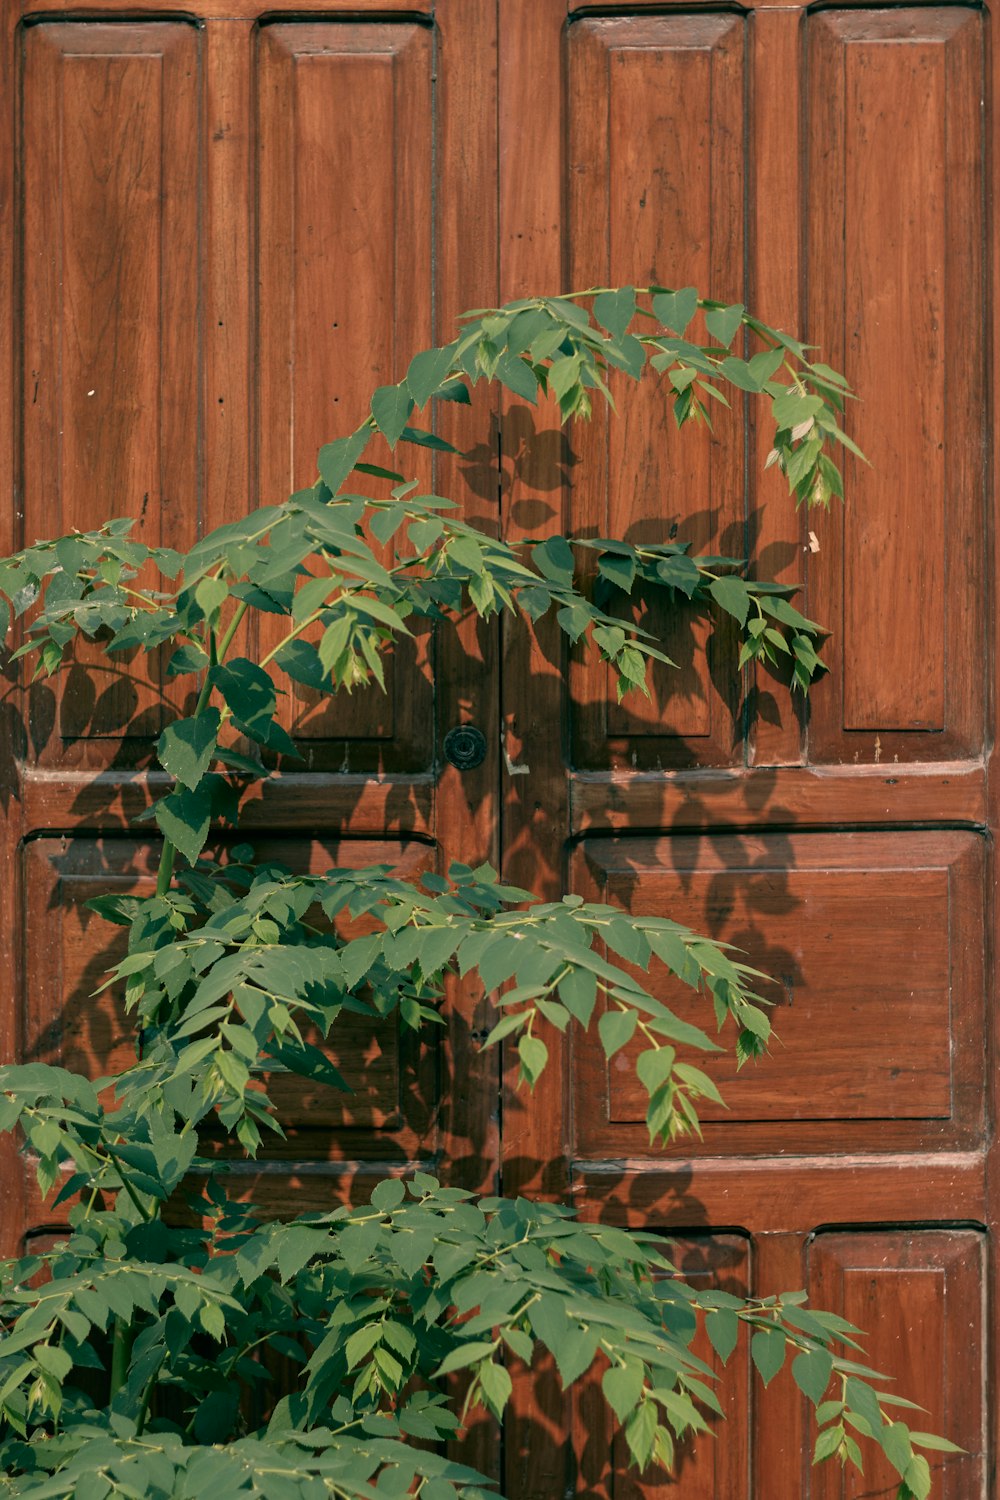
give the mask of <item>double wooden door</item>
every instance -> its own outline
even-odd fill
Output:
[[[873,465],[848,464],[846,508],[797,517],[763,465],[769,441],[750,409],[678,438],[653,387],[627,397],[620,417],[561,435],[541,410],[479,402],[444,419],[463,457],[441,462],[433,481],[485,526],[693,539],[698,547],[756,555],[761,575],[805,582],[809,613],[831,627],[830,673],[805,710],[774,679],[740,683],[731,639],[656,614],[682,670],[657,679],[651,703],[616,708],[594,663],[566,662],[545,630],[444,629],[394,666],[387,697],[286,704],[305,761],[250,806],[250,837],[298,864],[390,861],[409,871],[489,858],[544,895],[572,889],[674,916],[746,949],[778,982],[775,1051],[755,1068],[717,1070],[731,1109],[708,1115],[702,1142],[651,1152],[627,1056],[608,1066],[590,1041],[562,1046],[529,1107],[477,1050],[488,1007],[474,991],[454,994],[446,1040],[434,1050],[361,1030],[342,1045],[350,1099],[289,1098],[294,1128],[278,1154],[247,1172],[246,1191],[281,1212],[364,1195],[389,1165],[433,1163],[470,1184],[566,1195],[584,1212],[674,1233],[687,1274],[763,1294],[800,1286],[873,1332],[869,1352],[968,1454],[939,1466],[938,1493],[957,1500],[990,1495],[998,1196],[992,1096],[991,832],[997,820],[990,705],[994,536],[990,507],[990,63],[988,11],[964,5],[720,8],[532,0],[369,0],[302,6],[100,0],[80,10],[7,3],[0,80],[3,241],[5,546],[131,513],[146,539],[175,544],[311,480],[317,446],[356,423],[374,386],[402,375],[412,351],[446,335],[460,310],[540,290],[656,280],[739,301],[819,344],[861,392],[850,425]],[[154,666],[123,681],[82,660],[61,683],[8,688],[1,708],[3,1052],[106,1070],[122,1043],[117,1014],[89,998],[108,951],[81,903],[100,886],[149,886],[157,853],[134,820],[154,787],[147,760],[162,714]],[[523,1390],[503,1455],[510,1494],[540,1500],[572,1492],[780,1500],[893,1493],[878,1466],[863,1480],[809,1467],[807,1412],[789,1381],[760,1396],[736,1356],[726,1432],[667,1480],[630,1477],[589,1394],[567,1411],[544,1381],[536,1405]],[[1,1188],[6,1243],[52,1226],[19,1160],[6,1158]],[[486,760],[464,773],[447,765],[442,737],[460,722],[484,732]]]

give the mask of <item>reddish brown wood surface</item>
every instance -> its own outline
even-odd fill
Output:
[[[1000,819],[988,709],[993,669],[988,563],[1000,567],[984,435],[994,432],[986,296],[995,128],[987,10],[958,5],[718,8],[539,0],[324,0],[319,6],[166,0],[147,16],[122,0],[94,0],[76,20],[59,0],[5,4],[0,62],[0,326],[5,545],[144,508],[144,536],[179,543],[311,479],[315,448],[359,419],[367,394],[470,305],[609,281],[696,283],[818,343],[860,388],[848,427],[874,459],[870,470],[848,460],[846,508],[796,516],[775,473],[759,477],[771,438],[754,407],[717,414],[716,434],[675,433],[658,395],[622,392],[621,416],[561,435],[545,407],[448,409],[440,424],[463,458],[409,465],[486,527],[684,535],[738,554],[753,545],[759,575],[808,582],[807,610],[831,628],[830,675],[804,707],[771,675],[739,683],[728,628],[694,631],[649,606],[682,670],[656,677],[652,703],[609,704],[605,673],[566,658],[554,633],[451,629],[394,667],[390,697],[287,705],[308,759],[249,798],[247,826],[300,866],[399,857],[406,869],[503,856],[509,876],[551,898],[570,887],[671,915],[745,945],[782,981],[773,1055],[738,1076],[721,1064],[731,1112],[707,1111],[704,1140],[651,1150],[635,1084],[588,1043],[562,1044],[531,1102],[508,1089],[501,1117],[496,1058],[477,1049],[490,1007],[478,991],[455,987],[444,1042],[420,1055],[397,1037],[352,1036],[357,1098],[309,1102],[281,1151],[236,1173],[240,1191],[275,1214],[368,1194],[377,1174],[417,1161],[473,1184],[570,1195],[584,1214],[687,1234],[691,1274],[744,1277],[762,1295],[800,1285],[873,1330],[871,1353],[970,1455],[935,1464],[942,1495],[967,1500],[989,1495],[995,1358],[1000,1177],[993,1127],[998,1028],[993,979],[993,839]],[[6,692],[0,713],[2,1049],[104,1068],[121,1034],[113,1006],[88,1000],[107,941],[79,903],[101,881],[148,883],[157,852],[133,821],[163,781],[145,768],[158,725],[156,661],[124,679],[81,663],[67,689]],[[679,1484],[627,1476],[597,1405],[569,1411],[554,1380],[520,1381],[506,1444],[506,1487],[515,1500],[577,1493],[801,1500],[889,1493],[879,1470],[858,1486],[803,1463],[809,1423],[790,1380],[746,1404],[746,1363],[724,1437],[681,1467]],[[51,1218],[7,1146],[0,1164],[0,1229],[6,1248]],[[442,767],[441,736],[463,721],[482,728],[491,753],[471,774]],[[493,1434],[482,1425],[473,1457],[494,1466]]]

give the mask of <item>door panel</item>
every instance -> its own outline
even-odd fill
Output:
[[[749,1493],[749,1432],[750,1364],[748,1350],[742,1346],[724,1367],[701,1329],[691,1347],[722,1381],[717,1389],[724,1416],[711,1418],[711,1436],[679,1443],[671,1471],[654,1468],[639,1477],[631,1466],[622,1432],[616,1432],[596,1378],[587,1383],[577,1400],[578,1463],[586,1494],[614,1500],[649,1500],[661,1496],[691,1500],[745,1500]],[[746,1296],[752,1293],[752,1246],[747,1238],[737,1234],[690,1235],[671,1241],[664,1251],[692,1286]]]
[[[433,139],[432,90],[433,36],[429,27],[408,22],[329,21],[261,26],[257,51],[259,208],[257,217],[259,412],[258,432],[261,495],[272,500],[314,481],[317,451],[334,433],[352,430],[366,415],[373,390],[402,378],[412,353],[432,343]],[[424,770],[433,755],[433,711],[424,638],[418,647],[401,650],[389,670],[387,693],[362,693],[335,703],[297,684],[285,702],[285,728],[307,744],[310,767],[358,770]],[[433,476],[429,457],[410,447],[393,457],[383,439],[375,439],[365,459],[392,468],[403,462],[428,490]],[[281,637],[264,623],[259,646],[265,651]],[[358,492],[379,492],[365,476],[356,476]]]
[[[174,545],[200,504],[199,380],[202,361],[199,331],[198,181],[202,163],[199,82],[200,33],[181,20],[104,25],[76,22],[35,25],[23,33],[19,64],[24,118],[20,162],[23,185],[21,255],[22,303],[18,405],[23,441],[20,477],[24,534],[31,539],[99,525],[111,514],[137,516],[139,536],[150,544]],[[154,737],[161,728],[159,657],[145,658],[129,681],[84,644],[74,670],[32,696],[32,741],[46,764],[93,765],[108,756],[93,740]]]
[[[936,1495],[945,1500],[967,1500],[986,1495],[985,1410],[981,1392],[986,1353],[984,1291],[986,1238],[979,1230],[951,1228],[819,1234],[808,1249],[809,1289],[815,1301],[869,1331],[863,1359],[879,1369],[899,1373],[898,1389],[923,1407],[919,1425],[929,1431],[945,1433],[967,1451],[944,1462],[939,1454],[928,1452]],[[827,1465],[805,1474],[802,1494],[818,1500],[851,1500],[895,1495],[898,1480],[884,1460],[873,1459],[864,1476],[843,1474]]]
[[[746,20],[732,15],[679,15],[585,20],[570,28],[568,43],[569,198],[567,232],[571,286],[649,284],[670,270],[671,285],[711,286],[726,300],[745,301],[744,226]],[[678,526],[696,550],[742,553],[745,516],[740,483],[743,465],[742,413],[720,422],[716,441],[706,431],[678,433],[654,383],[638,390],[620,376],[611,382],[622,411],[615,417],[598,408],[592,425],[574,432],[566,524],[572,532],[625,537],[634,542],[661,540]],[[726,626],[712,633],[688,610],[675,619],[655,597],[639,602],[643,626],[659,633],[678,669],[655,668],[651,697],[617,705],[606,668],[586,659],[574,668],[571,755],[579,767],[740,762],[743,754],[736,722],[738,691],[732,633]]]
[[[983,1123],[982,900],[983,840],[969,832],[733,835],[721,832],[709,838],[587,840],[574,854],[573,886],[580,894],[635,910],[661,913],[737,948],[774,981],[761,987],[778,1038],[772,1057],[737,1069],[727,1031],[718,1038],[726,1050],[703,1061],[729,1108],[706,1103],[704,1144],[682,1139],[672,1153],[829,1152],[832,1121],[839,1150],[928,1149],[979,1143]],[[623,1049],[608,1065],[598,1040],[587,1037],[573,1046],[578,1149],[581,1157],[647,1154],[646,1097],[633,1071],[638,1047]],[[652,970],[652,994],[715,1037],[710,1005],[658,966]]]
[[[534,291],[528,236],[538,241],[534,266],[577,287],[653,280],[743,302],[807,338],[859,388],[846,422],[873,465],[846,460],[847,505],[797,516],[779,481],[759,474],[770,444],[766,414],[716,413],[715,434],[673,432],[657,395],[622,396],[620,415],[571,436],[560,477],[545,468],[545,433],[522,450],[507,505],[510,517],[561,492],[563,525],[592,534],[677,535],[741,552],[743,528],[762,547],[757,576],[807,583],[806,612],[830,627],[830,674],[802,705],[778,676],[760,672],[741,700],[724,630],[702,638],[646,706],[611,709],[603,673],[578,664],[564,693],[545,634],[532,653],[511,645],[503,697],[521,771],[505,794],[511,872],[526,884],[541,870],[550,897],[567,890],[675,919],[737,945],[776,980],[772,1054],[738,1072],[726,1055],[709,1063],[731,1108],[705,1110],[704,1136],[652,1149],[628,1052],[606,1062],[599,1042],[545,1035],[563,1070],[529,1117],[514,1098],[505,1120],[505,1184],[569,1192],[583,1213],[637,1226],[750,1236],[759,1295],[809,1285],[820,1303],[841,1294],[812,1271],[812,1237],[833,1223],[852,1247],[878,1240],[891,1266],[914,1254],[959,1264],[966,1295],[981,1309],[988,1274],[978,1234],[952,1225],[996,1221],[987,1190],[993,1017],[987,931],[994,812],[980,774],[990,622],[983,587],[988,532],[983,471],[985,391],[984,14],[965,7],[804,12],[798,5],[733,14],[619,8],[525,4],[512,4],[508,97],[516,101],[518,57],[565,55],[566,137],[533,154],[534,198],[523,191],[514,123],[502,114],[502,291],[509,297]],[[840,1472],[807,1477],[809,1428],[790,1380],[754,1400],[750,1488],[757,1500],[839,1492]],[[927,1276],[917,1303],[901,1280],[885,1275],[861,1325],[951,1327],[946,1279]],[[543,1500],[558,1482],[542,1449],[533,1469],[519,1428],[515,1493]],[[978,1344],[965,1397],[976,1452],[988,1405]],[[652,969],[653,991],[711,1030],[710,1009]],[[912,1374],[907,1349],[885,1339],[872,1360],[906,1386]],[[564,1420],[558,1402],[534,1406],[522,1397],[523,1424]],[[956,1493],[982,1494],[984,1471],[974,1466],[947,1480]],[[577,1413],[576,1444],[585,1453],[594,1416]],[[556,717],[572,728],[563,746],[543,731]],[[640,1482],[603,1476],[604,1494]]]
[[[870,459],[869,468],[847,454],[844,475],[851,503],[815,521],[818,551],[810,556],[810,606],[831,630],[832,682],[816,698],[810,725],[810,753],[815,760],[942,760],[979,754],[983,743],[984,615],[979,607],[984,551],[983,261],[986,240],[983,195],[983,14],[963,7],[830,12],[811,16],[808,24],[808,335],[838,369],[846,367],[862,399],[850,407],[848,430]],[[871,596],[881,589],[884,605],[873,609]]]

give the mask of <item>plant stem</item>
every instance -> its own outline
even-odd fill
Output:
[[[109,1400],[113,1401],[119,1390],[125,1385],[131,1350],[131,1326],[122,1318],[116,1315],[114,1325]]]

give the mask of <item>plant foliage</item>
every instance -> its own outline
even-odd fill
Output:
[[[652,997],[642,979],[654,958],[707,1000],[706,1017],[745,1061],[764,1050],[771,1028],[757,975],[728,950],[663,917],[636,917],[571,895],[551,904],[464,865],[408,883],[385,866],[301,876],[238,845],[221,861],[205,854],[212,828],[238,825],[244,789],[295,761],[297,747],[278,721],[278,697],[294,682],[329,694],[382,680],[385,653],[418,622],[473,612],[553,616],[571,644],[588,639],[625,691],[645,690],[648,662],[668,657],[619,607],[639,582],[737,621],[743,662],[786,662],[803,693],[822,671],[822,629],[793,606],[794,589],[746,579],[741,559],[697,556],[685,542],[632,546],[620,540],[560,537],[499,541],[462,522],[453,502],[363,458],[370,439],[448,449],[417,417],[435,401],[469,402],[477,382],[498,382],[521,399],[553,398],[563,420],[587,416],[613,376],[658,372],[678,426],[701,420],[733,390],[761,398],[775,423],[773,453],[797,503],[826,504],[843,490],[835,460],[847,383],[795,340],[732,307],[655,286],[532,299],[468,315],[453,343],[415,355],[402,382],[376,390],[366,422],[320,451],[316,484],[202,538],[185,555],[134,541],[129,520],[35,544],[0,563],[0,589],[36,675],[55,673],[80,635],[111,658],[169,648],[168,674],[190,687],[185,714],[165,725],[155,750],[169,789],[146,810],[163,839],[154,895],[102,895],[91,907],[127,932],[127,951],[110,975],[135,1023],[135,1061],[115,1078],[93,1080],[37,1062],[0,1071],[0,1129],[21,1131],[41,1188],[71,1227],[53,1248],[5,1264],[0,1303],[0,1491],[34,1499],[253,1495],[273,1500],[487,1494],[488,1481],[440,1452],[475,1405],[501,1418],[513,1386],[507,1364],[548,1349],[565,1388],[594,1370],[638,1468],[671,1463],[675,1444],[720,1410],[712,1370],[691,1351],[699,1324],[724,1362],[744,1335],[765,1386],[784,1367],[817,1410],[816,1458],[862,1464],[861,1444],[877,1445],[899,1473],[902,1500],[923,1500],[931,1488],[925,1451],[952,1447],[897,1418],[909,1406],[857,1358],[856,1329],[837,1316],[805,1307],[804,1293],[759,1299],[688,1287],[654,1236],[579,1221],[562,1205],[475,1196],[423,1174],[382,1180],[368,1205],[269,1224],[229,1193],[218,1150],[230,1143],[251,1157],[281,1124],[268,1094],[269,1078],[286,1071],[339,1090],[347,1087],[321,1045],[350,1013],[419,1030],[439,1024],[446,977],[473,974],[498,997],[499,1019],[484,1044],[516,1047],[522,1083],[533,1089],[549,1058],[543,1028],[597,1027],[608,1058],[637,1036],[651,1141],[698,1131],[698,1102],[719,1094],[690,1056],[720,1044]],[[255,661],[240,649],[255,614],[280,618],[283,638]],[[355,473],[384,480],[384,499],[351,492]],[[291,1373],[280,1392],[262,1355],[280,1356]],[[580,580],[588,553],[599,587]],[[453,1373],[464,1372],[464,1397],[457,1408]],[[699,314],[709,341],[689,332]],[[742,357],[746,333],[760,352]]]

